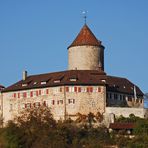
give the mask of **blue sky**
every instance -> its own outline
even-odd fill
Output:
[[[88,15],[87,24],[99,40],[101,40],[105,48],[105,71],[110,75],[125,77],[127,78],[140,87],[144,93],[148,91],[148,15],[148,1],[146,0],[96,0],[21,0],[0,0],[0,70],[0,84],[8,86],[23,78],[22,77],[22,71],[27,70],[30,75],[58,71],[62,71],[67,69],[67,48],[71,43],[79,32],[84,23],[82,16],[82,11],[87,9]]]

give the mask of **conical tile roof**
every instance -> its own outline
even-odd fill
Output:
[[[98,40],[87,25],[85,24],[81,30],[80,32],[72,43],[68,48],[75,46],[92,45],[90,46],[100,46],[101,45],[101,41]]]

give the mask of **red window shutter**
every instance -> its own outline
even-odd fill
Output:
[[[27,93],[25,91],[23,94],[24,99],[25,98],[27,97]]]
[[[33,97],[33,91],[30,92],[30,97]]]
[[[27,108],[27,104],[23,104],[25,105],[25,108]]]
[[[60,92],[62,92],[62,87],[60,87]]]
[[[66,92],[69,92],[69,87],[66,87]]]
[[[20,93],[18,93],[18,98],[20,98]]]
[[[78,92],[81,92],[81,87],[78,87]]]
[[[55,100],[52,100],[52,104],[54,105],[55,104]]]
[[[49,94],[49,89],[46,89],[46,94]]]
[[[74,91],[77,92],[77,87],[74,87]]]
[[[58,106],[59,104],[59,99],[57,102]]]
[[[41,90],[39,90],[39,95],[41,95]]]
[[[16,98],[16,93],[14,93],[14,98]]]
[[[89,92],[89,87],[87,87],[87,92]]]
[[[98,92],[101,92],[101,88],[99,86],[98,88]]]
[[[36,92],[36,96],[38,96],[38,89]]]
[[[91,87],[89,88],[90,92],[93,92],[93,87]]]

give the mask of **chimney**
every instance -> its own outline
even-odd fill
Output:
[[[23,71],[23,80],[26,80],[27,76],[27,71]]]

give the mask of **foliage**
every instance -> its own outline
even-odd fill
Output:
[[[77,126],[77,124],[69,118],[65,121],[60,121],[56,122],[53,118],[49,108],[42,107],[32,110],[28,110],[24,113],[14,121],[10,121],[6,127],[0,130],[0,146],[6,148],[60,148],[79,148],[83,147],[88,148],[105,147],[113,145],[117,145],[119,147],[134,148],[132,147],[147,148],[148,146],[148,133],[147,135],[148,120],[144,119],[138,118],[132,115],[127,119],[121,116],[118,120],[121,122],[129,121],[133,121],[135,124],[134,132],[134,136],[132,139],[128,136],[121,134],[120,136],[114,133],[109,133],[107,128],[102,126],[103,127],[98,127],[94,128],[92,123],[99,122],[97,121],[102,121],[103,116],[98,113],[98,119],[95,114],[90,113],[86,116],[79,114],[77,122],[83,121],[79,119],[83,119],[87,126]]]

